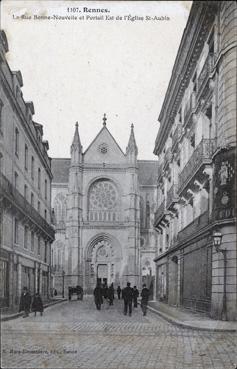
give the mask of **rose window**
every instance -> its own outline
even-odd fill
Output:
[[[89,205],[91,210],[92,209],[110,210],[115,208],[117,204],[117,191],[114,185],[109,181],[99,181],[94,184],[90,192]]]
[[[117,189],[113,183],[109,180],[101,180],[94,183],[91,188],[89,192],[89,206],[90,220],[102,220],[111,221],[117,219],[118,203],[118,198],[119,200]]]

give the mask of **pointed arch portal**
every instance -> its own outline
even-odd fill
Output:
[[[120,282],[119,281],[121,275],[122,261],[122,252],[121,247],[117,239],[111,235],[105,234],[99,234],[92,239],[88,244],[86,251],[86,258],[85,279],[86,289],[91,290],[95,287],[97,280],[100,280],[100,282],[107,282],[107,284]]]

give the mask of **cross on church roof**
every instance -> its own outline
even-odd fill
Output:
[[[106,126],[107,116],[106,118],[106,113],[104,113],[103,120],[103,126]]]

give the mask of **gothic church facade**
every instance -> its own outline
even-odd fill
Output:
[[[52,158],[53,181],[52,186],[52,206],[54,210],[56,235],[52,248],[52,267],[55,289],[60,292],[70,286],[82,285],[86,292],[91,292],[98,280],[123,286],[128,280],[134,285],[140,286],[144,278],[150,283],[155,273],[153,258],[154,260],[156,249],[156,237],[152,227],[153,219],[153,213],[156,201],[156,178],[157,170],[155,161],[137,161],[138,149],[136,144],[133,124],[125,154],[120,148],[106,126],[106,117],[104,116],[102,128],[84,153],[81,142],[77,123],[71,149],[71,159]]]

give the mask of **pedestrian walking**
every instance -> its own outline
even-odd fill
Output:
[[[108,297],[110,307],[112,304],[113,306],[114,295],[114,291],[113,282],[108,289]]]
[[[127,315],[127,311],[129,310],[129,316],[133,315],[132,314],[132,306],[133,294],[133,290],[130,286],[130,282],[127,282],[127,287],[123,289],[124,308],[124,315]]]
[[[137,308],[137,299],[139,296],[139,292],[136,286],[134,286],[133,289],[133,296],[134,308]]]
[[[43,303],[41,297],[39,293],[36,293],[33,298],[32,306],[32,310],[35,314],[36,317],[37,312],[40,312],[41,317],[43,314]]]
[[[98,282],[94,290],[94,299],[97,310],[101,310],[101,304],[103,304],[103,291],[100,284]]]
[[[143,286],[141,294],[141,308],[144,316],[145,316],[147,312],[147,308],[149,296],[149,289],[146,288],[146,284],[143,284]]]
[[[120,285],[117,287],[117,295],[119,300],[120,300],[121,292],[122,291]]]
[[[28,290],[27,291],[27,287],[24,287],[21,295],[20,300],[19,312],[24,311],[23,319],[24,318],[29,316],[29,315],[31,303],[31,296]]]
[[[103,292],[103,296],[107,301],[108,295],[108,287],[106,283],[105,282],[102,288]]]

